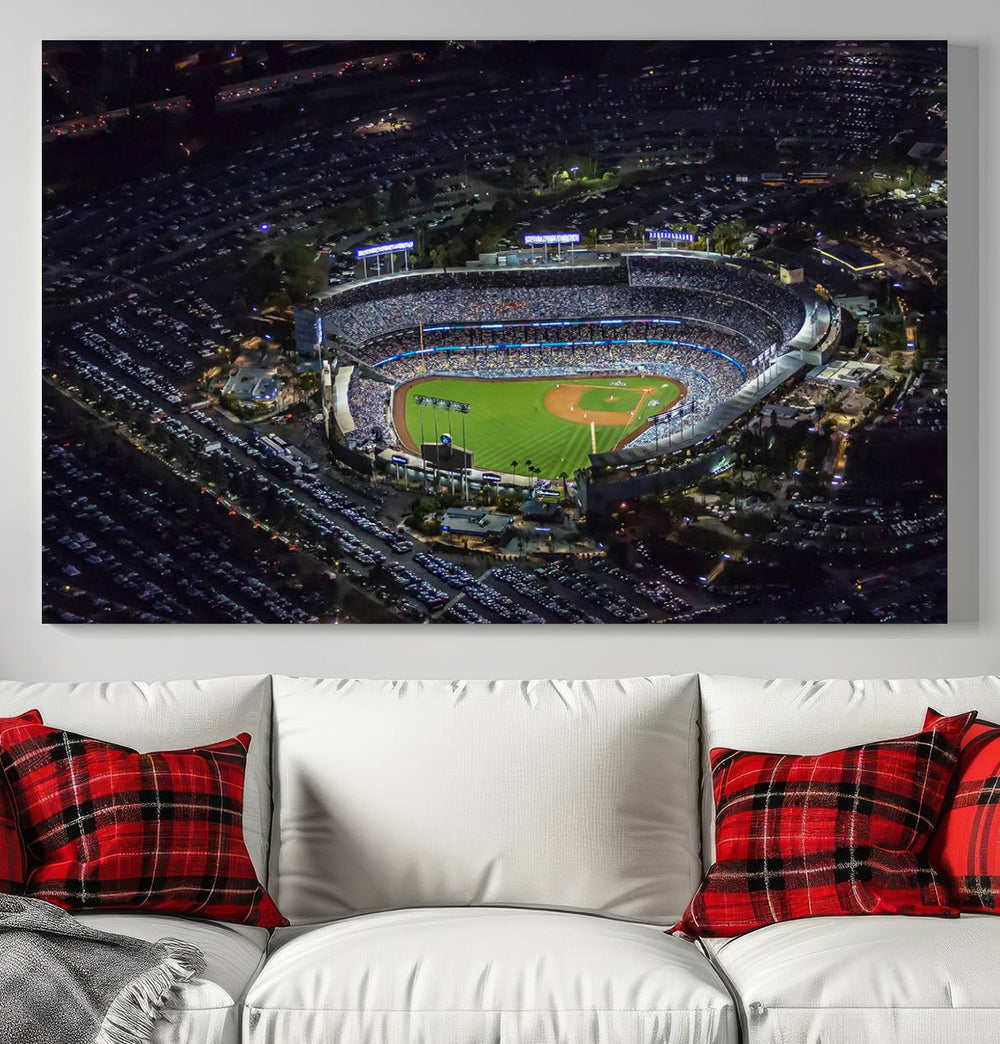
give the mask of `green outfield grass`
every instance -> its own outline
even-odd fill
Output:
[[[512,460],[518,460],[517,472],[524,476],[528,459],[541,470],[542,477],[555,478],[588,465],[591,448],[590,422],[579,423],[554,414],[544,400],[550,391],[564,402],[554,404],[565,412],[569,400],[576,400],[570,416],[594,415],[594,411],[622,415],[622,424],[617,417],[603,417],[615,423],[595,426],[597,451],[604,452],[614,449],[652,417],[680,399],[683,387],[663,376],[623,376],[603,375],[594,377],[510,379],[432,378],[399,389],[396,394],[405,396],[404,417],[413,449],[422,441],[435,441],[435,413],[438,436],[448,430],[457,446],[463,445],[462,415],[413,404],[413,395],[420,394],[469,403],[470,411],[466,418],[467,448],[473,452],[475,467],[509,475]],[[579,392],[568,386],[586,386]]]

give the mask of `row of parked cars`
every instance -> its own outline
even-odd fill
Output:
[[[432,554],[423,553],[414,557],[425,569],[440,577],[452,587],[463,593],[466,598],[487,609],[502,621],[519,623],[532,622],[544,622],[543,618],[524,608],[480,578],[474,576],[462,567]]]
[[[190,521],[188,511],[169,506],[162,487],[154,484],[126,490],[114,465],[98,466],[88,458],[88,447],[45,439],[44,446],[43,573],[49,586],[57,590],[60,602],[88,602],[101,619],[140,619],[145,622],[221,621],[242,622],[308,622],[315,617],[279,590],[285,580],[274,572],[269,559],[251,553],[224,532],[204,530]]]

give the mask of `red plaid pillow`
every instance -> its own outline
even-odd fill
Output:
[[[1000,913],[1000,768],[1000,726],[976,719],[966,732],[961,742],[960,756],[950,795],[931,841],[928,853],[930,860],[950,884],[954,900],[966,911]],[[943,718],[936,712],[929,709],[924,728],[934,727]]]
[[[287,924],[257,879],[243,836],[243,787],[248,734],[203,747],[145,754],[22,719],[0,726],[0,766],[7,778],[30,866],[24,893],[69,909],[144,909],[270,927]]]
[[[692,936],[735,936],[770,923],[810,916],[901,913],[948,916],[957,914],[923,851],[938,820],[958,758],[958,743],[973,714],[940,719],[931,729],[909,737],[853,747],[816,756],[783,755],[716,749],[710,751],[717,813],[716,860],[679,923],[670,930]]]
[[[23,889],[26,871],[24,855],[10,793],[2,772],[0,772],[0,893],[20,893]],[[20,721],[41,722],[41,715],[35,710],[14,718],[0,718],[0,730],[5,725]]]

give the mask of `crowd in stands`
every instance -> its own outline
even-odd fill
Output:
[[[363,374],[356,368],[349,386],[348,400],[351,417],[355,426],[351,436],[363,444],[370,440],[378,442],[392,441],[392,429],[389,415],[392,387],[382,382],[370,379]]]
[[[683,257],[663,259],[641,255],[628,258],[631,275],[630,282],[633,287],[681,287],[732,297],[767,313],[781,328],[783,341],[791,340],[799,332],[806,318],[805,307],[801,299],[779,283],[742,265],[734,263],[712,262]]]
[[[389,333],[444,323],[521,321],[543,319],[656,316],[697,320],[743,335],[747,343],[742,361],[749,362],[765,347],[785,342],[797,333],[805,317],[802,301],[776,283],[733,266],[684,258],[632,258],[632,286],[626,266],[588,266],[550,270],[502,270],[420,274],[362,285],[335,296],[325,318],[327,327],[355,345],[364,358],[364,345]]]
[[[530,365],[540,351],[547,352],[550,346],[571,343],[575,348],[606,341],[619,342],[634,339],[646,341],[667,340],[688,342],[722,352],[746,368],[746,357],[755,346],[744,338],[695,321],[640,319],[623,320],[547,320],[544,325],[508,322],[471,325],[461,324],[427,327],[424,332],[424,347],[433,348],[460,346],[476,353],[498,349],[511,357],[521,351],[525,365]],[[395,332],[372,342],[367,346],[375,368],[381,368],[382,360],[419,348],[421,343],[413,330]],[[619,346],[609,343],[600,347],[612,350]]]

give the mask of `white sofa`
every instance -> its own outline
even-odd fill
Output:
[[[247,767],[245,834],[255,866],[292,926],[275,931],[153,915],[114,912],[80,915],[99,927],[151,939],[167,935],[189,939],[206,952],[206,974],[180,991],[157,1030],[156,1044],[734,1044],[991,1044],[1000,1040],[1000,917],[981,915],[952,920],[896,917],[816,918],[775,925],[738,938],[692,943],[663,933],[681,915],[711,857],[713,820],[706,752],[716,745],[810,753],[918,730],[928,705],[945,712],[975,709],[994,721],[1000,716],[1000,677],[939,681],[793,681],[684,676],[601,681],[404,682],[298,679],[277,676],[174,683],[32,684],[0,681],[0,717],[37,707],[51,724],[145,750],[188,746],[248,731],[253,736]]]

